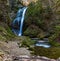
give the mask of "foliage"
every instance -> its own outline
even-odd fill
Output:
[[[27,47],[31,47],[30,46],[35,44],[37,42],[33,40],[32,41],[29,37],[25,37],[22,39],[21,46]]]
[[[37,35],[40,31],[39,27],[38,27],[34,25],[31,25],[25,30],[24,35],[29,35],[31,37],[36,37]]]
[[[52,46],[60,46],[60,42],[59,44],[60,39],[59,41],[57,41],[57,37],[58,39],[60,35],[60,25],[56,25],[58,26],[55,26],[54,34],[53,35],[49,37],[49,41]]]
[[[0,25],[0,40],[4,40],[2,41],[6,40],[4,41],[9,40],[15,37],[15,36],[12,32],[8,25],[3,22],[1,22]],[[5,24],[5,25],[4,26],[4,24]]]
[[[45,31],[40,31],[40,32],[37,36],[37,38],[43,39],[44,37],[48,37],[47,33],[43,32]]]
[[[10,15],[11,11],[11,8],[9,2],[6,0],[0,0],[0,40],[6,41],[14,39],[16,37],[12,32],[11,28],[10,27],[11,19],[12,19]],[[14,7],[16,10],[15,11],[19,8]],[[11,2],[12,2],[12,1],[11,0]]]
[[[40,0],[39,0],[34,4],[35,3],[31,3],[28,7],[25,18],[25,25],[24,29],[25,33],[24,31],[25,34],[24,35],[28,33],[28,37],[30,35],[32,35],[32,37],[35,36],[31,34],[31,32],[29,32],[29,29],[27,33],[26,31],[30,26],[31,25],[33,24],[34,25],[38,27],[40,28],[38,29],[42,29],[42,32],[43,30],[46,34],[46,31],[48,33],[52,30],[50,29],[54,29],[52,27],[54,26],[54,22],[53,17],[52,19],[53,14],[52,10],[48,4],[47,6],[45,5],[47,7],[44,7],[43,3],[45,3]],[[39,33],[35,34],[37,37],[38,34]],[[40,36],[40,31],[39,34]],[[41,33],[43,34],[45,33]],[[30,27],[30,29],[31,29],[31,28]],[[38,31],[37,30],[37,32],[38,32]],[[33,33],[34,32],[32,32],[32,33]]]
[[[42,8],[43,10],[41,2],[36,2],[36,4],[32,3],[30,4],[28,9],[27,12],[28,12],[27,16],[39,16],[42,12]],[[34,7],[34,11],[33,9]],[[38,14],[38,12],[39,12],[39,13]]]
[[[43,10],[42,5],[41,5],[41,2],[37,2],[36,4],[32,3],[29,5],[28,10],[27,10],[26,19],[29,20],[30,17],[31,20],[30,21],[35,22],[35,23],[37,22],[40,23],[40,18],[43,19],[41,18],[41,14]],[[32,19],[32,17],[34,18]],[[37,21],[35,22],[35,21]],[[35,18],[36,17],[36,18]],[[33,20],[34,19],[34,20]],[[39,21],[39,22],[38,21]]]
[[[34,49],[34,53],[35,55],[44,56],[49,58],[56,59],[60,57],[60,47],[53,47],[46,49],[48,48],[39,47],[35,47]]]

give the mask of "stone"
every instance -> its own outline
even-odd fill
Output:
[[[36,2],[38,0],[18,0],[23,3],[23,5],[27,6],[32,2]]]
[[[51,61],[57,61],[55,59],[51,59]]]
[[[3,59],[0,55],[0,61],[3,61]]]
[[[50,58],[45,57],[41,57],[41,58],[46,60],[50,60]]]
[[[13,60],[12,56],[8,55],[5,55],[3,61],[13,61]]]
[[[2,51],[0,51],[0,59],[1,61],[4,57],[4,54],[6,54]]]

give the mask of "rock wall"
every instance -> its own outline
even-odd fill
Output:
[[[36,2],[38,0],[20,0],[23,4],[23,5],[27,6],[32,2]]]

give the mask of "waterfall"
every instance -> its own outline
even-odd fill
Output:
[[[22,35],[22,31],[24,19],[25,13],[27,9],[27,7],[22,7],[24,8],[20,8],[17,13],[16,17],[13,22],[12,25],[13,26],[12,30],[16,35],[21,36]]]

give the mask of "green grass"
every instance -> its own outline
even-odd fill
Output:
[[[0,28],[0,40],[4,40],[2,41],[7,40],[9,40],[14,38],[15,36],[12,32],[10,28],[8,27],[10,26],[5,26],[5,27],[1,25]]]

